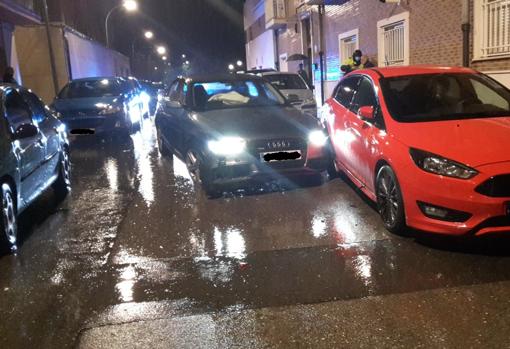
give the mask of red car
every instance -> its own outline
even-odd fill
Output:
[[[408,226],[419,230],[452,235],[484,235],[490,233],[510,232],[510,91],[489,77],[468,68],[449,68],[416,66],[367,69],[353,72],[341,80],[322,112],[322,117],[330,136],[335,169],[344,172],[368,197],[377,202],[380,214],[387,229],[399,234]]]

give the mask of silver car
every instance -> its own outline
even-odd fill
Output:
[[[267,72],[260,74],[282,93],[296,107],[306,113],[317,117],[317,105],[313,91],[299,74],[279,72],[274,72]]]

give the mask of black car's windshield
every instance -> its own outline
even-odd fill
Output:
[[[289,90],[308,89],[307,85],[300,76],[292,74],[272,74],[270,75],[265,75],[264,78],[269,81],[277,88],[281,90]]]
[[[235,108],[249,106],[272,106],[285,104],[285,99],[268,83],[261,80],[235,80],[233,81],[223,81],[201,82],[192,84],[193,107],[205,110]]]
[[[382,79],[382,90],[391,116],[401,122],[415,122],[464,119],[482,117],[510,116],[510,91],[495,81],[481,74],[471,74],[459,73],[457,74],[437,74],[415,75]]]
[[[124,88],[118,79],[102,79],[100,80],[93,80],[75,81],[70,83],[60,92],[59,97],[61,99],[86,98],[111,97],[120,95],[124,92]]]

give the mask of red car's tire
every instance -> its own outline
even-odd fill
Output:
[[[376,193],[378,210],[386,229],[393,233],[401,235],[405,235],[407,231],[403,198],[398,180],[394,172],[390,166],[386,165],[380,168],[377,174],[376,181]]]

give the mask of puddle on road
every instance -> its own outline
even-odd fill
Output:
[[[315,303],[340,300],[347,300],[375,296],[471,285],[510,280],[509,257],[494,258],[487,256],[464,254],[455,254],[425,248],[410,241],[386,240],[340,245],[336,248],[314,247],[272,251],[259,251],[244,255],[242,241],[237,233],[227,230],[217,234],[218,255],[181,259],[156,260],[126,254],[116,261],[129,263],[117,265],[117,272],[119,283],[129,289],[126,301],[121,291],[118,299],[121,304],[105,311],[113,322],[111,314],[121,308],[157,302],[164,304],[180,304],[174,311],[183,315],[221,311]],[[134,277],[128,285],[125,277],[126,273]],[[231,239],[231,248],[228,248],[229,235]],[[166,277],[153,277],[159,274]]]

